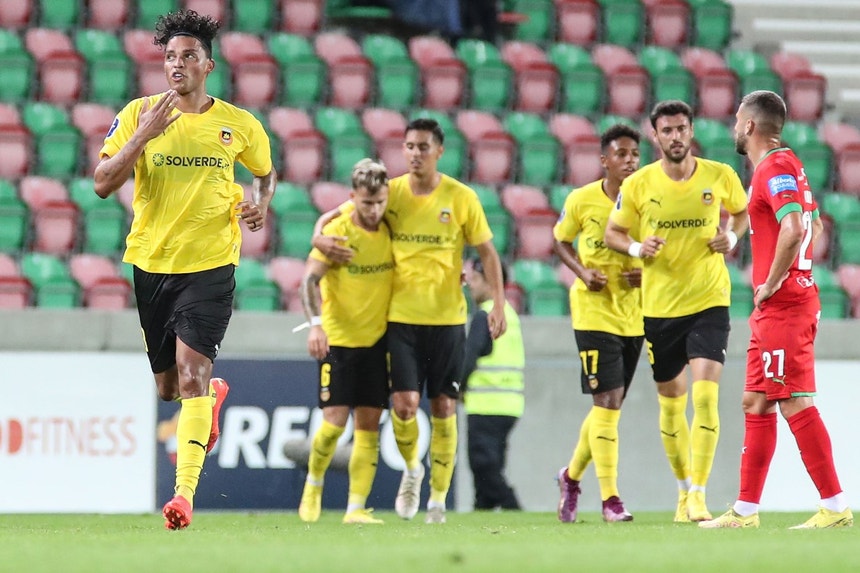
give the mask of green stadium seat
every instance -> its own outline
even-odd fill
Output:
[[[737,266],[732,264],[727,264],[731,282],[730,318],[745,319],[751,315],[754,307],[754,293],[744,274],[744,271]]]
[[[30,224],[29,219],[29,210],[24,202],[18,198],[15,189],[10,182],[0,179],[0,252],[9,253],[16,253],[22,250],[26,243],[27,235]]]
[[[71,125],[68,113],[60,107],[41,102],[29,102],[24,105],[22,117],[25,124],[35,137],[37,150],[36,165],[36,173],[53,177],[69,177],[77,171],[82,137],[79,131]]]
[[[120,39],[115,34],[103,30],[89,29],[79,31],[74,35],[75,47],[87,62],[87,70],[89,86],[89,100],[100,103],[117,105],[123,105],[129,100],[132,71],[132,63],[125,52]]]
[[[727,125],[718,120],[707,118],[696,118],[694,121],[694,132],[695,138],[703,147],[707,147],[723,143],[728,142],[733,144],[734,138],[733,134]]]
[[[551,207],[556,211],[560,213],[563,210],[564,204],[568,196],[573,189],[573,186],[561,184],[551,186],[548,194]]]
[[[161,15],[177,11],[180,7],[180,0],[139,0],[135,3],[137,10],[135,22],[137,29],[153,29],[157,20]]]
[[[40,26],[53,29],[68,29],[76,27],[80,21],[79,2],[75,0],[60,1],[54,0],[39,0],[39,19],[38,19]]]
[[[206,86],[208,94],[219,99],[226,100],[231,97],[232,79],[229,64],[224,60],[216,55],[213,55],[215,66],[207,77]]]
[[[522,259],[518,259],[513,263],[512,268],[513,280],[522,287],[528,293],[533,290],[540,287],[550,287],[559,285],[554,268],[549,264],[540,260]]]
[[[499,50],[494,45],[484,41],[475,39],[466,39],[459,42],[456,48],[456,54],[464,63],[469,73],[470,96],[470,107],[476,109],[494,111],[505,109],[509,106],[511,99],[510,87],[513,83],[514,74],[510,67],[503,61]]]
[[[279,182],[270,207],[274,212],[278,221],[279,240],[276,249],[279,255],[301,258],[306,257],[310,250],[310,240],[313,234],[313,229],[319,213],[312,203],[309,193],[303,188],[297,185],[285,182]]]
[[[34,77],[34,63],[32,57],[26,50],[19,36],[12,30],[0,29],[0,101],[19,103],[28,99],[35,85]]]
[[[93,186],[93,180],[89,178],[76,178],[68,186],[70,198],[81,210],[84,227],[83,240],[83,251],[85,252],[115,257],[123,250],[125,238],[127,234],[127,214],[125,209],[119,202],[115,193],[106,199],[102,199],[95,194]]]
[[[832,218],[836,226],[838,251],[837,260],[839,264],[847,263],[856,264],[860,261],[860,199],[854,195],[838,192],[833,192],[817,196],[820,210]]]
[[[417,67],[410,57],[406,46],[397,38],[379,34],[372,34],[365,37],[362,41],[362,50],[364,54],[373,64],[376,70],[376,84],[377,96],[376,101],[379,106],[394,109],[400,109],[411,107],[417,99],[417,87],[419,80],[419,75]]]
[[[517,181],[533,185],[547,185],[557,180],[561,162],[561,146],[557,139],[551,134],[548,126],[539,115],[530,113],[516,112],[507,115],[503,121],[504,128],[517,140],[519,150],[518,154],[519,168]]]
[[[525,16],[525,21],[517,24],[514,30],[514,39],[538,43],[545,43],[555,38],[555,18],[556,12],[553,0],[511,0],[506,7],[506,11],[518,13]]]
[[[653,101],[660,101],[674,99],[688,102],[692,101],[695,90],[695,79],[684,67],[678,55],[674,52],[666,48],[658,46],[645,46],[639,51],[638,58],[639,63],[647,70],[651,78],[651,96]]]
[[[559,284],[554,286],[540,287],[526,293],[526,299],[529,314],[536,316],[563,316],[569,314],[569,297],[568,290]]]
[[[270,203],[270,207],[278,216],[287,215],[297,212],[307,212],[311,211],[316,212],[316,208],[313,205],[307,190],[301,186],[290,182],[280,181],[276,186],[276,190]]]
[[[257,34],[262,34],[272,29],[275,18],[275,7],[276,3],[269,0],[231,0],[232,16],[231,27],[233,30]]]
[[[601,134],[611,127],[616,124],[621,124],[626,125],[634,129],[638,130],[640,126],[630,117],[612,114],[605,114],[599,118],[595,123],[595,127],[598,134]]]
[[[603,25],[602,42],[619,45],[629,48],[635,48],[642,40],[644,36],[644,24],[646,20],[643,6],[639,0],[599,0],[603,17]]]
[[[380,6],[355,5],[356,3],[351,0],[327,0],[325,3],[325,14],[328,19],[361,20],[363,19],[368,20],[379,19],[384,20],[392,18],[392,9]]]
[[[351,110],[328,107],[318,109],[314,117],[314,121],[317,128],[329,140],[330,179],[342,183],[349,183],[352,170],[356,162],[373,154],[373,144],[363,129],[359,117]]]
[[[268,278],[267,270],[265,264],[255,259],[243,258],[235,271],[235,278],[236,284],[234,305],[239,310],[262,311],[274,311],[280,309],[280,290],[277,285]]]
[[[734,71],[740,80],[740,93],[744,94],[759,90],[767,90],[782,94],[783,90],[782,80],[771,68],[765,56],[760,53],[750,50],[734,49],[727,52],[726,63],[730,69]]]
[[[548,59],[555,65],[559,72],[562,90],[561,105],[561,110],[566,112],[583,115],[593,115],[599,112],[603,107],[605,88],[605,81],[602,71],[593,62],[590,54],[585,48],[571,44],[556,43],[548,50]]]
[[[813,277],[819,289],[819,296],[821,303],[821,318],[840,319],[849,317],[849,299],[847,293],[843,290],[835,273],[820,265],[813,266]]]
[[[315,105],[322,99],[322,95],[326,81],[326,67],[316,54],[312,45],[308,39],[298,35],[285,33],[277,33],[269,36],[267,43],[268,50],[279,66],[283,83],[281,101],[284,105],[297,106],[304,106]]]
[[[785,122],[782,133],[782,138],[785,143],[792,148],[806,145],[810,143],[820,143],[818,132],[815,126],[811,124],[803,122],[789,120]]]
[[[804,171],[806,175],[813,193],[820,193],[824,190],[832,188],[832,180],[833,172],[835,168],[832,149],[827,144],[817,141],[795,146],[791,145],[792,149],[801,160],[804,166]]]
[[[693,11],[693,45],[720,51],[727,47],[732,37],[732,31],[733,9],[731,5],[723,0],[687,0]]]
[[[54,308],[73,308],[79,305],[80,299],[80,287],[72,278],[65,263],[55,256],[42,253],[25,253],[21,260],[21,272],[32,284],[35,292],[36,306]]]
[[[502,204],[498,193],[492,186],[476,183],[469,183],[470,187],[476,192],[483,207],[490,227],[493,233],[492,243],[501,256],[509,253],[511,246],[511,239],[514,224],[511,216]]]

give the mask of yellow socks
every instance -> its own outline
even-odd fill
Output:
[[[175,493],[183,497],[192,503],[205,458],[207,445],[212,422],[212,404],[209,395],[181,400],[177,429],[177,460]]]
[[[308,472],[307,481],[313,485],[322,485],[324,480],[325,473],[330,463],[337,445],[337,442],[345,429],[323,420],[313,439],[308,464]]]
[[[595,471],[600,487],[602,500],[606,500],[610,497],[619,495],[617,484],[619,452],[618,431],[618,425],[621,411],[593,406],[590,415],[591,420],[590,424],[589,441],[595,466]]]
[[[581,424],[578,443],[575,448],[571,459],[568,465],[568,478],[578,481],[581,481],[585,471],[592,458],[592,453],[589,440],[590,424],[594,410],[592,408]]]
[[[456,414],[446,418],[431,417],[430,470],[430,484],[431,488],[430,501],[444,505],[453,475],[456,455],[457,441],[457,421]]]
[[[693,381],[692,388],[692,399],[694,411],[691,432],[692,454],[691,474],[693,486],[705,486],[710,474],[720,433],[718,407],[718,398],[719,386],[717,382],[706,380]]]
[[[668,397],[657,394],[660,408],[659,423],[661,437],[668,460],[675,476],[679,480],[684,480],[690,476],[690,432],[686,417],[687,393],[677,397]]]
[[[352,453],[349,462],[349,492],[347,513],[365,507],[366,501],[370,493],[377,469],[379,451],[378,446],[378,432],[355,430]]]
[[[392,410],[390,415],[396,443],[399,450],[409,470],[415,469],[420,463],[418,456],[418,447],[419,429],[416,416],[406,420],[402,420]]]

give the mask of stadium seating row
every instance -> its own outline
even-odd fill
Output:
[[[730,4],[721,0],[642,0],[504,0],[502,21],[515,20],[518,24],[513,31],[515,39],[537,42],[562,41],[584,45],[605,41],[629,46],[646,42],[669,47],[692,44],[715,49],[724,49],[731,37],[732,8]],[[317,33],[326,17],[392,16],[388,9],[353,7],[349,1],[291,0],[95,0],[58,2],[49,0],[17,0],[0,12],[0,26],[19,29],[38,26],[62,29],[82,27],[111,30],[135,27],[150,29],[159,15],[183,6],[210,15],[237,31],[259,34],[277,30],[305,35]]]
[[[283,179],[304,184],[324,179],[345,182],[356,159],[371,155],[379,156],[395,175],[407,170],[401,152],[402,134],[408,119],[426,115],[438,120],[447,134],[441,169],[455,177],[490,184],[503,184],[509,181],[541,186],[559,183],[580,185],[601,176],[598,135],[612,123],[623,122],[647,132],[651,131],[647,119],[638,125],[626,116],[608,114],[593,122],[581,114],[553,113],[546,122],[542,115],[526,112],[506,112],[498,115],[480,110],[459,110],[452,119],[445,111],[412,109],[405,115],[394,109],[364,108],[359,114],[350,109],[320,107],[312,114],[300,108],[273,107],[266,112],[252,110],[272,135],[273,159]],[[97,162],[99,149],[116,112],[112,107],[94,103],[75,103],[69,110],[43,102],[27,102],[21,107],[0,103],[0,151],[5,159],[0,168],[0,177],[15,179],[30,173],[63,178],[91,174]],[[860,130],[847,123],[825,123],[820,130],[806,122],[788,121],[783,138],[803,158],[812,187],[817,190],[835,189],[860,196]],[[725,122],[701,117],[695,121],[697,154],[731,164],[744,179],[748,166],[734,150],[732,132]],[[648,140],[642,142],[643,163],[654,159],[654,153]],[[240,167],[236,179],[249,182],[250,174]]]
[[[817,121],[822,115],[826,82],[802,56],[778,53],[769,62],[755,52],[730,51],[726,60],[720,52],[701,47],[685,47],[678,53],[658,44],[635,49],[612,43],[595,44],[589,49],[570,43],[552,43],[546,51],[538,44],[516,40],[503,43],[501,48],[478,39],[461,40],[455,49],[439,37],[423,36],[411,38],[407,45],[390,35],[366,35],[361,43],[341,32],[322,32],[309,39],[295,34],[277,33],[264,36],[234,31],[222,33],[215,50],[216,64],[207,84],[212,94],[248,107],[329,105],[357,109],[372,105],[397,109],[420,106],[438,109],[469,107],[489,111],[514,110],[544,113],[560,111],[584,114],[614,113],[632,116],[642,115],[654,100],[674,98],[693,103],[699,116],[726,119],[733,114],[739,94],[759,87],[785,92],[792,120]],[[82,29],[70,33],[50,28],[31,28],[23,32],[23,40],[15,31],[3,30],[0,39],[0,100],[18,102],[33,98],[64,105],[84,100],[120,106],[132,97],[161,92],[165,86],[161,53],[152,43],[152,32],[141,29],[125,30],[121,36],[106,30]]]

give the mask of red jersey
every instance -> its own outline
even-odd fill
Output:
[[[789,271],[789,275],[780,288],[769,300],[776,304],[799,304],[818,296],[812,276],[813,220],[817,215],[817,205],[813,197],[802,164],[795,154],[789,148],[778,148],[769,152],[755,169],[749,191],[749,213],[753,268],[753,286],[757,287],[766,281],[774,258],[782,218],[793,211],[801,213],[804,231],[799,253]]]

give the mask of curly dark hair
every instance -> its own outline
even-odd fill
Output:
[[[199,39],[209,59],[212,57],[212,43],[219,30],[221,23],[209,16],[203,16],[193,10],[187,10],[183,9],[160,16],[156,23],[153,44],[163,49],[172,37],[179,35],[184,35]]]

